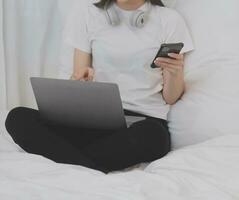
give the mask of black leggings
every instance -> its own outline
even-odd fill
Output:
[[[170,136],[167,125],[167,121],[160,119],[148,117],[144,120],[134,123],[128,128],[117,131],[108,131],[84,129],[50,125],[45,123],[41,118],[38,111],[29,108],[19,107],[10,111],[6,120],[6,128],[13,139],[20,146],[27,152],[44,156],[56,162],[60,163],[75,164],[98,170],[107,173],[111,171],[120,170],[140,163],[153,161],[162,157],[170,151]],[[124,111],[126,115],[142,116],[142,115],[128,111]]]

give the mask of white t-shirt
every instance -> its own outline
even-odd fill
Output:
[[[65,42],[73,47],[88,53],[92,54],[93,62],[93,67],[95,70],[95,81],[104,82],[112,82],[118,84],[124,109],[126,109],[143,114],[163,119],[167,119],[167,114],[169,110],[169,106],[164,100],[162,96],[163,82],[162,71],[160,68],[152,69],[150,66],[156,54],[162,43],[170,43],[183,42],[185,45],[181,52],[184,53],[193,50],[193,43],[186,25],[182,17],[174,10],[169,8],[157,6],[153,6],[149,15],[149,19],[143,28],[132,28],[129,23],[129,18],[134,11],[127,11],[120,8],[115,4],[115,7],[121,19],[121,24],[117,26],[112,26],[108,24],[103,10],[98,8],[93,5],[92,0],[80,0],[75,9],[69,17],[64,33],[64,38]],[[138,9],[143,10],[148,9],[148,3],[146,3]]]

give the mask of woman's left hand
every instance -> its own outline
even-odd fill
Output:
[[[158,57],[154,62],[157,66],[162,68],[163,69],[167,70],[169,72],[173,75],[178,75],[178,74],[183,72],[184,64],[184,55],[182,54],[169,53],[168,56],[171,58]]]

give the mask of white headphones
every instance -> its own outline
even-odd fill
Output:
[[[130,24],[132,27],[141,28],[145,25],[148,20],[150,11],[151,11],[152,7],[151,3],[148,3],[146,2],[148,6],[148,8],[146,11],[138,10],[137,10],[131,15],[130,20]],[[119,25],[121,21],[119,16],[117,12],[113,6],[113,3],[109,3],[111,2],[109,1],[105,4],[104,9],[104,10],[106,17],[107,20],[110,25],[115,26]]]

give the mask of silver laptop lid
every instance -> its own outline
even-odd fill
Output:
[[[56,79],[38,78],[34,76],[31,80],[33,89],[41,116],[51,123],[83,128],[114,130],[120,129],[126,127],[126,123],[118,86],[112,83],[92,82],[77,81]]]

